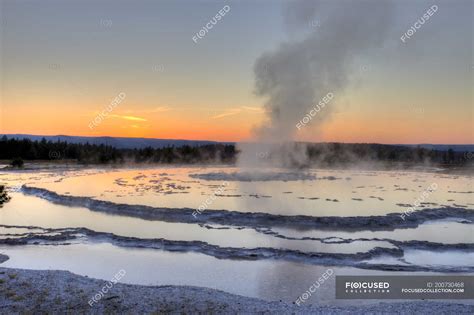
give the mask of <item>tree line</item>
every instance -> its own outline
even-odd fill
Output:
[[[229,163],[233,163],[236,155],[234,145],[214,144],[193,147],[188,145],[177,147],[172,146],[161,148],[155,148],[149,147],[141,149],[120,149],[107,145],[100,145],[85,143],[70,143],[63,141],[48,141],[44,138],[40,141],[34,141],[27,139],[10,139],[4,136],[0,140],[0,160],[12,160],[12,164],[16,166],[21,166],[23,160],[72,160],[86,164],[95,164],[135,162],[140,163],[144,162],[163,163],[203,163],[208,162]]]
[[[319,165],[350,164],[355,162],[362,161],[368,162],[375,161],[390,163],[397,163],[409,165],[427,164],[436,165],[453,165],[464,166],[473,163],[472,154],[468,152],[457,152],[451,149],[447,150],[440,150],[428,149],[420,147],[412,147],[395,145],[373,144],[355,144],[333,143],[322,143],[318,144],[310,144],[307,148],[307,153],[310,161]]]
[[[100,145],[85,143],[70,143],[63,141],[48,141],[44,138],[38,142],[27,139],[10,139],[4,136],[0,138],[0,160],[10,160],[13,166],[23,166],[23,160],[71,160],[86,164],[122,163],[128,162],[145,163],[180,163],[184,164],[203,163],[219,163],[234,164],[239,153],[234,144],[212,144],[197,146],[186,145],[177,147],[171,146],[160,148],[147,147],[140,149],[120,149],[107,145]],[[451,149],[444,151],[414,147],[374,144],[315,143],[294,143],[289,151],[301,152],[305,150],[307,158],[302,166],[300,161],[290,161],[288,166],[295,167],[347,165],[362,161],[369,162],[378,162],[412,164],[452,165],[464,166],[473,164],[472,152],[456,152]],[[266,152],[256,152],[255,160],[267,159],[275,160],[275,156],[282,153]]]

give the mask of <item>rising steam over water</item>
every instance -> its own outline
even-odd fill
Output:
[[[370,54],[372,50],[382,45],[387,38],[386,34],[390,26],[393,13],[393,4],[389,1],[379,1],[369,0],[359,1],[357,5],[348,10],[343,1],[323,2],[302,0],[289,2],[285,11],[285,21],[289,32],[297,30],[304,34],[304,38],[290,38],[278,47],[263,54],[256,60],[254,68],[255,74],[255,93],[264,100],[267,117],[264,123],[256,128],[254,141],[262,144],[256,146],[249,144],[240,144],[241,153],[239,162],[242,167],[263,164],[289,165],[291,163],[304,164],[307,158],[305,148],[292,146],[298,131],[296,125],[307,113],[330,93],[335,96],[333,101],[315,114],[307,128],[316,128],[327,119],[337,102],[337,98],[348,84],[354,59],[359,56]],[[273,159],[256,159],[260,152],[272,155]]]

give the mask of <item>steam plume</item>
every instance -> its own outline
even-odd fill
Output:
[[[389,28],[392,6],[390,2],[373,0],[358,1],[356,5],[347,6],[346,1],[293,1],[286,7],[285,19],[289,34],[307,34],[298,40],[294,36],[275,50],[264,54],[257,59],[254,66],[255,78],[255,93],[266,100],[265,106],[267,114],[267,121],[255,130],[257,144],[240,144],[241,153],[239,161],[240,166],[250,166],[256,162],[271,161],[273,165],[304,164],[306,159],[305,148],[292,144],[298,131],[296,124],[329,93],[335,94],[332,102],[337,101],[337,97],[348,84],[349,70],[355,57],[367,53],[384,42],[386,33]],[[331,109],[335,104],[331,103],[319,111],[305,128],[314,128],[330,115]]]

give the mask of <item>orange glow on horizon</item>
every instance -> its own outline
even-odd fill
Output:
[[[264,112],[245,111],[236,109],[231,109],[218,112],[198,110],[192,111],[172,111],[174,110],[147,112],[136,110],[117,109],[95,127],[89,128],[90,123],[98,113],[77,106],[59,107],[55,103],[49,106],[21,107],[3,107],[0,113],[0,132],[7,134],[62,135],[99,137],[100,136],[169,139],[202,140],[230,142],[253,141],[253,129],[265,120]],[[295,131],[296,141],[322,142],[409,144],[429,143],[438,144],[474,144],[471,119],[469,115],[457,120],[456,128],[452,128],[452,117],[408,117],[400,115],[379,115],[369,117],[355,113],[340,113],[332,116],[326,121],[318,126],[316,121],[300,131]]]

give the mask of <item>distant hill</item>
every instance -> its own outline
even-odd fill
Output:
[[[161,148],[171,146],[180,147],[178,146],[188,145],[193,147],[202,145],[222,143],[222,142],[209,141],[191,140],[158,139],[148,138],[138,138],[116,137],[93,137],[71,136],[64,135],[50,136],[19,134],[6,134],[7,138],[22,139],[29,139],[33,141],[39,141],[43,138],[49,141],[64,141],[75,144],[84,144],[86,143],[99,145],[102,144],[112,146],[119,149],[141,149],[146,147]],[[223,143],[225,144],[233,144],[231,143]]]

